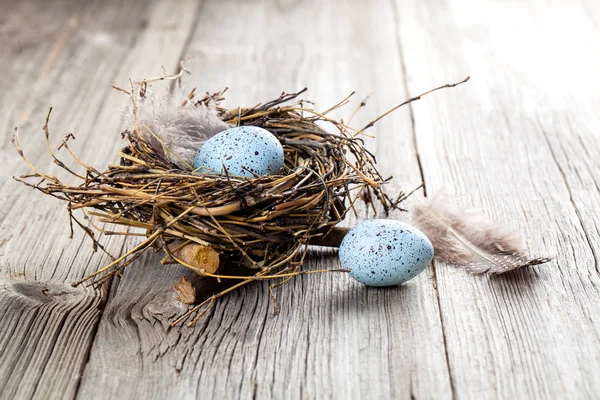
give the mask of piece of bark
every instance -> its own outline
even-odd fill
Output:
[[[214,278],[205,277],[191,273],[181,278],[178,283],[174,285],[174,289],[177,295],[178,300],[185,304],[197,304],[205,300],[212,295],[217,293],[240,282],[239,280],[227,279],[218,280]],[[225,262],[221,273],[225,275],[250,276],[257,271],[250,269],[241,267],[233,263]]]
[[[199,279],[186,279],[186,277],[181,277],[178,283],[174,284],[174,289],[177,295],[176,299],[185,304],[191,305],[196,302],[197,295],[200,284]]]
[[[190,243],[178,249],[176,248],[181,245],[181,242],[175,242],[169,246],[175,257],[196,268],[204,270],[204,272],[212,274],[216,273],[219,267],[219,253],[211,247],[195,243]]]

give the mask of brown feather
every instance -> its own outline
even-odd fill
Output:
[[[468,271],[475,274],[487,273],[498,274],[510,271],[522,267],[547,263],[552,258],[532,258],[528,256],[520,235],[501,226],[487,222],[481,214],[473,210],[464,210],[451,204],[446,196],[439,195],[415,207],[413,215],[413,222],[429,239],[433,245],[435,252],[435,257],[464,268]]]

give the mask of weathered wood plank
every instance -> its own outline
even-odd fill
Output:
[[[532,249],[558,254],[557,263],[497,278],[473,277],[442,264],[395,291],[361,287],[344,276],[328,275],[298,278],[277,292],[282,315],[273,316],[265,286],[257,285],[228,296],[195,328],[168,328],[170,319],[183,310],[170,291],[183,270],[160,267],[156,256],[149,254],[112,283],[109,300],[96,333],[107,290],[73,289],[68,284],[107,262],[102,254],[88,256],[88,243],[80,234],[68,242],[62,206],[6,180],[1,185],[0,242],[0,397],[73,397],[91,346],[92,354],[78,393],[81,398],[305,397],[480,398],[594,398],[600,391],[595,375],[600,359],[598,309],[598,179],[600,80],[594,72],[598,69],[598,10],[584,1],[569,3],[563,1],[477,4],[461,0],[426,2],[404,0],[391,7],[385,2],[207,2],[189,45],[200,90],[231,86],[228,105],[244,105],[305,86],[324,109],[357,88],[355,104],[372,89],[378,90],[356,122],[360,125],[405,97],[403,60],[410,94],[472,74],[470,85],[431,97],[413,105],[414,128],[408,108],[375,126],[377,138],[368,143],[380,158],[381,170],[398,176],[394,188],[416,185],[420,179],[412,128],[430,195],[445,187],[461,204],[483,206],[489,216],[525,232]],[[108,83],[126,86],[126,78],[159,74],[158,64],[173,68],[200,9],[191,1],[174,4],[60,1],[46,13],[34,2],[10,2],[0,16],[0,38],[4,57],[0,58],[0,130],[0,170],[7,176],[25,171],[10,145],[10,128],[20,124],[25,151],[41,168],[57,171],[46,155],[39,128],[48,105],[56,106],[51,127],[57,141],[67,130],[76,132],[75,148],[98,167],[115,160],[120,124],[114,110],[127,99],[109,89]],[[335,254],[324,250],[310,257],[308,267],[338,266]],[[129,245],[114,237],[106,243],[115,254]],[[22,25],[39,27],[39,32],[22,29]],[[104,141],[101,132],[116,138]],[[569,25],[569,32],[554,28]]]
[[[599,280],[596,256],[599,241],[598,224],[598,162],[593,156],[600,148],[597,132],[600,126],[598,114],[600,81],[596,72],[600,67],[598,29],[593,16],[576,2],[484,2],[452,1],[397,1],[396,19],[411,90],[472,75],[469,85],[427,99],[413,108],[419,152],[429,193],[445,189],[462,205],[483,207],[490,217],[526,233],[528,245],[538,253],[555,253],[558,259],[551,264],[499,277],[473,277],[445,265],[435,265],[451,373],[455,395],[461,398],[595,398],[600,392],[600,383],[596,378],[600,365],[599,292]]]
[[[21,139],[26,155],[41,169],[54,173],[58,171],[47,154],[40,127],[49,105],[55,106],[51,127],[56,145],[65,132],[74,132],[78,138],[72,146],[82,157],[101,167],[116,160],[121,123],[118,108],[128,100],[110,88],[110,83],[125,84],[117,79],[160,74],[161,62],[173,69],[181,55],[181,48],[194,21],[197,4],[191,1],[168,5],[142,1],[132,2],[111,1],[87,3],[66,1],[53,3],[48,12],[36,2],[21,2],[2,17],[8,21],[3,26],[3,42],[9,43],[10,63],[2,63],[3,83],[8,89],[2,91],[2,127],[7,122],[21,127]],[[73,288],[69,284],[107,263],[108,257],[102,253],[90,254],[90,243],[79,233],[71,240],[67,239],[68,227],[63,205],[9,180],[2,182],[1,201],[8,206],[0,210],[2,254],[0,261],[0,398],[74,398],[106,297],[105,289]],[[4,173],[9,176],[29,172],[12,147],[9,130],[2,138],[0,154]],[[121,237],[103,241],[112,253],[120,253],[126,244]],[[34,32],[23,27],[40,27],[41,32]]]
[[[227,296],[196,327],[167,328],[171,318],[182,311],[171,289],[182,273],[180,269],[160,267],[155,256],[149,255],[143,261],[126,270],[121,280],[114,283],[79,393],[80,398],[136,397],[143,398],[411,398],[450,398],[451,392],[437,302],[431,274],[425,274],[401,288],[386,290],[368,289],[357,284],[344,275],[326,275],[297,278],[277,292],[281,313],[274,317],[266,287],[258,284]],[[317,108],[327,109],[355,89],[360,93],[341,115],[347,119],[356,105],[373,89],[378,90],[354,122],[361,126],[406,98],[390,6],[387,2],[302,2],[263,1],[259,2],[212,1],[205,4],[189,49],[195,63],[193,84],[210,91],[229,86],[227,105],[244,106],[275,97],[283,90],[292,91],[306,86],[310,89],[306,97],[317,101]],[[368,143],[380,159],[381,171],[398,177],[391,190],[416,186],[421,182],[409,114],[404,110],[376,125],[377,139]],[[312,254],[307,268],[338,267],[336,255],[326,251]],[[362,208],[361,218],[368,216]]]

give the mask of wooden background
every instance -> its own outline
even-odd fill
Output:
[[[0,1],[0,176],[0,399],[166,398],[428,399],[598,398],[600,394],[600,278],[599,272],[600,180],[600,3],[596,0],[370,0],[308,0],[50,1]],[[20,127],[24,152],[43,170],[57,172],[46,152],[41,126],[49,105],[55,107],[51,127],[56,145],[67,131],[75,133],[74,149],[98,169],[116,161],[122,123],[119,110],[129,99],[109,86],[162,74],[161,65],[171,72],[185,56],[190,56],[188,86],[212,91],[229,86],[227,106],[252,105],[307,86],[317,108],[326,109],[356,89],[354,104],[337,116],[347,118],[354,106],[373,89],[376,93],[355,121],[360,126],[408,97],[438,85],[473,76],[467,85],[436,93],[397,112],[376,125],[368,145],[377,154],[383,174],[394,174],[392,189],[410,189],[424,180],[428,196],[445,190],[459,205],[481,207],[489,218],[523,231],[534,254],[556,256],[554,263],[498,277],[474,276],[437,262],[416,279],[393,289],[366,288],[339,274],[301,277],[276,292],[282,313],[274,316],[266,288],[258,283],[226,297],[196,327],[168,327],[172,318],[186,309],[175,300],[172,287],[183,271],[159,266],[157,257],[149,254],[101,290],[69,285],[107,263],[105,255],[90,253],[90,243],[79,233],[70,241],[64,205],[18,184],[9,177],[28,172],[9,142],[15,125]],[[307,268],[339,267],[332,250],[312,253]],[[114,254],[131,247],[136,241],[113,237],[104,242]],[[361,209],[361,218],[373,217]]]

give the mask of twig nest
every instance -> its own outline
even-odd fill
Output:
[[[339,250],[340,260],[344,268],[350,269],[350,275],[359,282],[371,286],[391,286],[405,282],[413,278],[423,271],[432,260],[434,253],[432,245],[426,236],[417,229],[407,224],[398,221],[378,219],[359,223],[344,237]]]
[[[73,153],[68,142],[74,135],[65,136],[59,147],[70,155],[80,171],[76,171],[59,159],[50,146],[49,112],[43,127],[50,155],[63,172],[78,180],[77,185],[39,170],[26,156],[20,145],[17,129],[12,141],[17,151],[33,172],[15,179],[48,195],[67,202],[71,229],[77,225],[91,238],[94,248],[108,252],[96,235],[130,235],[143,238],[135,247],[115,257],[106,266],[72,285],[88,281],[99,284],[132,263],[149,249],[161,249],[166,254],[161,263],[181,263],[206,279],[181,280],[177,291],[184,303],[201,302],[171,324],[177,324],[198,310],[190,325],[199,319],[220,296],[255,281],[272,281],[271,289],[300,274],[348,270],[302,270],[308,244],[337,245],[345,232],[335,227],[351,212],[358,216],[355,204],[361,198],[372,210],[402,210],[399,204],[409,196],[402,192],[391,198],[383,188],[392,177],[385,178],[377,171],[375,157],[365,148],[361,135],[386,115],[430,92],[462,83],[444,85],[403,102],[361,128],[356,129],[330,117],[330,113],[348,103],[352,94],[327,110],[317,111],[309,107],[311,102],[298,101],[287,105],[306,90],[280,96],[266,103],[247,108],[228,109],[221,106],[224,91],[198,96],[194,88],[186,97],[168,96],[163,100],[153,99],[148,83],[181,78],[185,66],[176,74],[141,80],[129,90],[117,88],[131,97],[130,127],[120,135],[127,142],[118,154],[120,162],[102,171],[88,165]],[[345,238],[339,253],[342,261],[356,279],[370,285],[388,285],[400,283],[418,274],[431,260],[433,250],[425,237],[411,227],[389,221],[372,221],[359,225]],[[217,284],[221,291],[203,300],[198,292],[212,292],[203,284]],[[350,120],[366,103],[366,98],[351,115]],[[76,216],[80,211],[87,222],[83,222]],[[101,228],[96,222],[108,224]]]
[[[252,178],[267,175],[279,175],[284,162],[284,150],[278,139],[267,130],[256,126],[241,126],[226,130],[214,136],[205,143],[194,158],[194,168],[199,172],[218,173],[216,174]]]
[[[18,179],[25,184],[68,203],[68,211],[72,226],[79,226],[89,235],[96,249],[106,250],[93,231],[76,216],[80,211],[101,234],[130,234],[143,239],[130,250],[115,257],[104,267],[74,284],[90,281],[99,284],[138,259],[145,251],[162,249],[165,255],[161,262],[165,264],[179,263],[190,268],[207,284],[218,283],[221,291],[205,300],[177,320],[174,324],[228,292],[257,280],[274,282],[272,288],[296,275],[309,272],[301,269],[309,244],[336,245],[341,235],[332,233],[349,212],[356,212],[355,203],[362,198],[373,209],[381,208],[384,213],[397,208],[407,196],[401,192],[392,199],[383,189],[391,177],[385,179],[376,169],[374,156],[364,147],[361,132],[327,116],[330,112],[345,104],[347,99],[321,113],[300,102],[284,104],[304,92],[285,94],[269,102],[249,108],[227,109],[219,105],[223,98],[221,91],[196,100],[193,90],[182,103],[170,100],[168,114],[176,117],[153,123],[143,111],[148,103],[147,81],[143,81],[136,92],[132,91],[132,126],[121,134],[126,144],[118,154],[120,162],[102,171],[87,165],[72,153],[66,136],[61,145],[84,171],[76,172],[50,152],[56,163],[79,182],[74,185],[38,170],[26,157],[20,146],[17,134],[13,139],[16,149],[35,173]],[[199,299],[197,286],[184,283],[179,286],[182,301],[191,302]],[[197,145],[207,139],[196,158],[194,166],[189,163],[189,151],[181,152],[181,146]],[[183,127],[182,138],[174,134],[173,126]],[[179,110],[190,106],[204,111],[198,113]],[[43,129],[48,139],[48,116]],[[186,129],[207,125],[206,130]],[[96,222],[108,224],[101,229]],[[200,311],[191,324],[204,313]],[[236,128],[221,130],[223,126]]]

